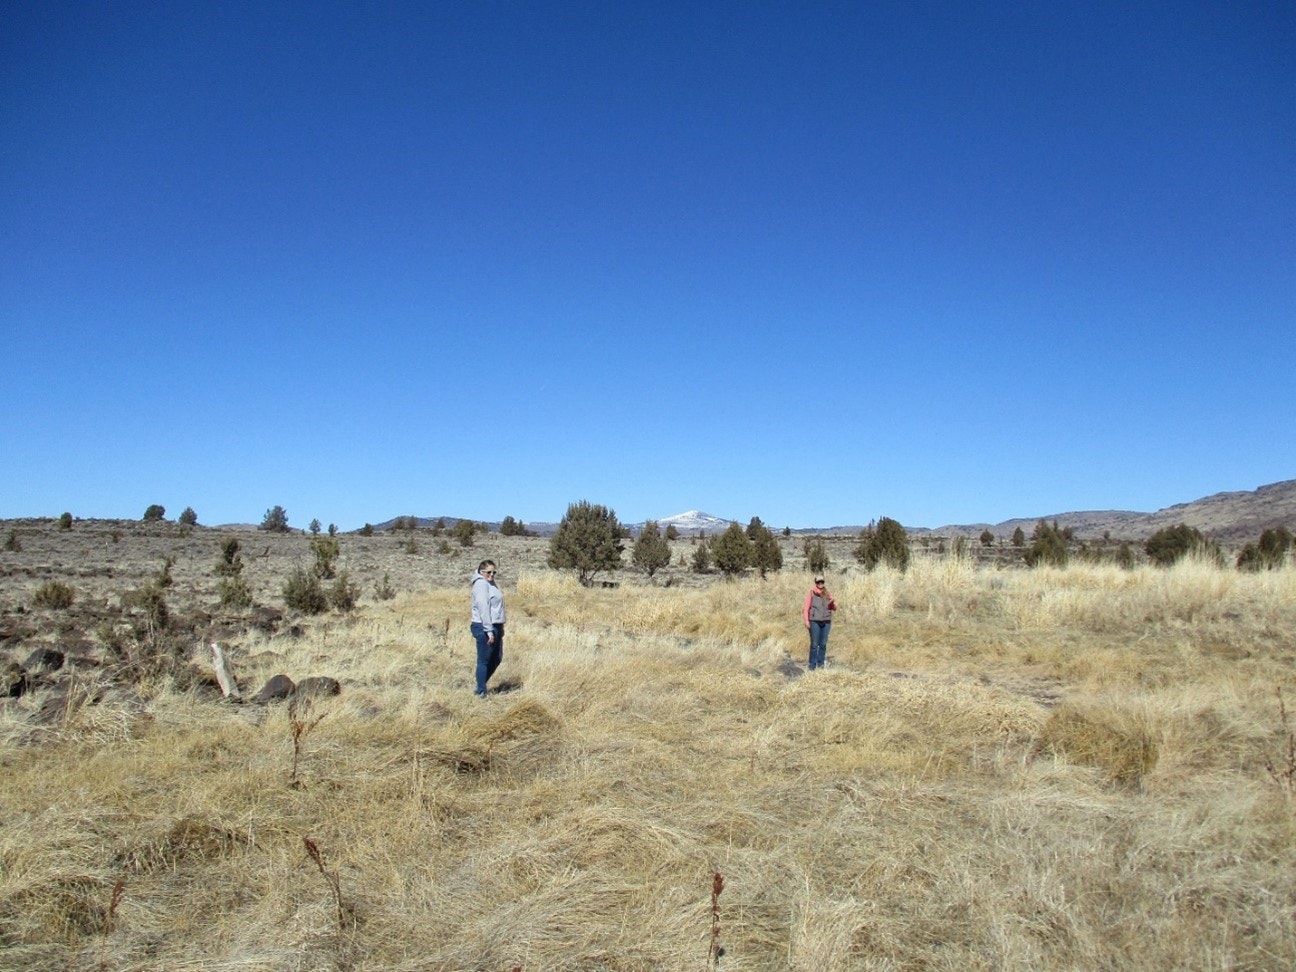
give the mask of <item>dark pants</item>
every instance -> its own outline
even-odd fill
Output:
[[[480,623],[471,623],[470,629],[476,642],[477,653],[475,694],[484,697],[487,693],[487,682],[500,665],[503,657],[504,624],[494,624],[488,629]],[[488,630],[494,635],[493,643],[487,641]]]
[[[812,670],[824,667],[826,655],[826,650],[831,622],[827,621],[812,621],[810,623],[810,647],[808,668]]]

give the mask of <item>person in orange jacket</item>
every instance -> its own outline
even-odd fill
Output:
[[[813,670],[824,667],[828,637],[832,619],[832,614],[837,608],[835,600],[827,590],[823,576],[816,576],[813,587],[806,597],[803,610],[803,619],[810,636],[810,647],[808,669]]]

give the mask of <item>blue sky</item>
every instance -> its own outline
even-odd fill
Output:
[[[607,504],[627,523],[690,509],[796,527],[862,523],[883,515],[921,527],[1092,509],[1147,510],[1296,476],[1296,6],[1289,2],[785,3],[72,3],[12,1],[0,8],[0,402],[0,516],[139,517],[150,503],[196,510],[202,523],[256,522],[277,503],[298,527],[316,518],[346,530],[401,514],[557,520],[576,499]]]

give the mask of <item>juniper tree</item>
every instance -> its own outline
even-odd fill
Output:
[[[816,574],[822,574],[828,570],[830,561],[823,539],[818,537],[804,539],[803,548],[808,570]]]
[[[1169,567],[1192,552],[1206,549],[1207,541],[1199,530],[1185,524],[1182,523],[1155,531],[1144,544],[1144,549],[1150,560],[1159,566]]]
[[[605,506],[583,500],[569,506],[550,542],[548,565],[555,569],[576,569],[581,585],[589,586],[597,572],[617,570],[621,565],[622,543],[622,529],[614,511]]]
[[[277,505],[267,510],[262,522],[259,526],[260,530],[283,533],[288,531],[288,516],[283,506]]]
[[[632,560],[635,566],[645,571],[650,578],[660,569],[668,565],[670,561],[670,546],[668,541],[662,537],[657,521],[648,521],[644,525],[632,549]]]
[[[745,531],[736,523],[732,523],[714,542],[712,553],[716,567],[728,577],[732,577],[744,571],[752,562],[752,544]]]
[[[758,521],[753,520],[757,527],[749,525],[748,534],[752,542],[752,564],[757,570],[761,578],[765,578],[768,571],[779,571],[783,565],[783,556],[778,542],[771,531]]]
[[[871,572],[881,563],[902,571],[906,571],[910,561],[911,554],[907,532],[899,522],[889,517],[883,517],[860,534],[860,541],[855,550],[856,558]]]
[[[1067,533],[1054,522],[1051,526],[1041,519],[1033,530],[1031,546],[1024,555],[1025,562],[1029,567],[1050,566],[1065,567],[1068,561]]]

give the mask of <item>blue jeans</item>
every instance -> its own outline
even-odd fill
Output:
[[[477,658],[475,673],[476,677],[476,695],[484,697],[487,693],[487,682],[500,665],[503,657],[504,624],[494,624],[489,628],[479,623],[471,623],[470,629],[476,642]],[[487,641],[488,631],[494,635],[493,643]]]
[[[811,620],[809,629],[810,639],[810,647],[808,668],[812,670],[824,667],[829,632],[831,621],[815,621]]]

